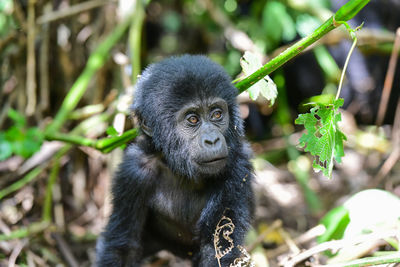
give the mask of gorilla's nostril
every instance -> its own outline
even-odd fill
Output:
[[[213,145],[217,144],[220,139],[218,136],[217,138],[213,139],[205,139],[205,144],[208,145]]]

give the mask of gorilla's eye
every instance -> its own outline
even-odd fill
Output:
[[[199,118],[197,116],[193,115],[189,115],[187,119],[191,124],[195,125],[199,122]]]
[[[220,110],[215,110],[212,114],[212,116],[211,116],[213,120],[220,120],[222,117],[222,111]]]

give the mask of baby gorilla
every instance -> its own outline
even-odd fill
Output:
[[[144,71],[137,84],[133,110],[139,121],[143,134],[132,144],[128,146],[112,185],[113,210],[105,230],[97,242],[97,266],[139,266],[142,259],[162,249],[166,249],[182,257],[191,257],[194,266],[218,266],[214,244],[214,233],[223,216],[230,219],[234,226],[231,236],[233,244],[221,235],[218,251],[234,246],[232,250],[221,258],[222,266],[227,266],[240,256],[237,246],[242,244],[253,214],[252,169],[249,159],[251,152],[244,138],[243,124],[236,101],[237,89],[232,85],[229,77],[220,66],[203,56],[185,56],[170,58],[150,66]]]

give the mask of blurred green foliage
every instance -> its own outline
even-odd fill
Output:
[[[4,160],[8,158],[14,154],[27,158],[31,156],[40,149],[42,143],[44,138],[43,133],[36,127],[27,128],[26,120],[24,116],[11,108],[8,113],[9,118],[13,121],[13,125],[5,131],[0,131],[0,160]]]
[[[15,29],[15,24],[12,16],[13,6],[13,1],[11,0],[1,0],[0,3],[0,37],[5,36],[11,29]]]

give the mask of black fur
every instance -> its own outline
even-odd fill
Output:
[[[218,266],[213,241],[213,236],[217,224],[223,214],[232,219],[235,226],[232,236],[235,246],[243,244],[244,235],[249,227],[253,211],[253,194],[251,188],[252,168],[249,162],[250,150],[243,137],[243,123],[240,117],[236,99],[237,91],[222,68],[205,57],[185,55],[180,57],[171,58],[149,66],[143,73],[137,84],[133,109],[146,134],[142,134],[135,143],[128,146],[112,186],[113,210],[105,230],[97,244],[97,266],[139,266],[143,258],[162,249],[167,249],[183,257],[191,257],[195,266]],[[189,126],[186,117],[188,104],[199,108],[195,110],[202,114],[198,116],[201,123]],[[232,252],[222,258],[222,262],[229,264],[240,254],[235,248]],[[214,106],[219,113],[214,115]]]

